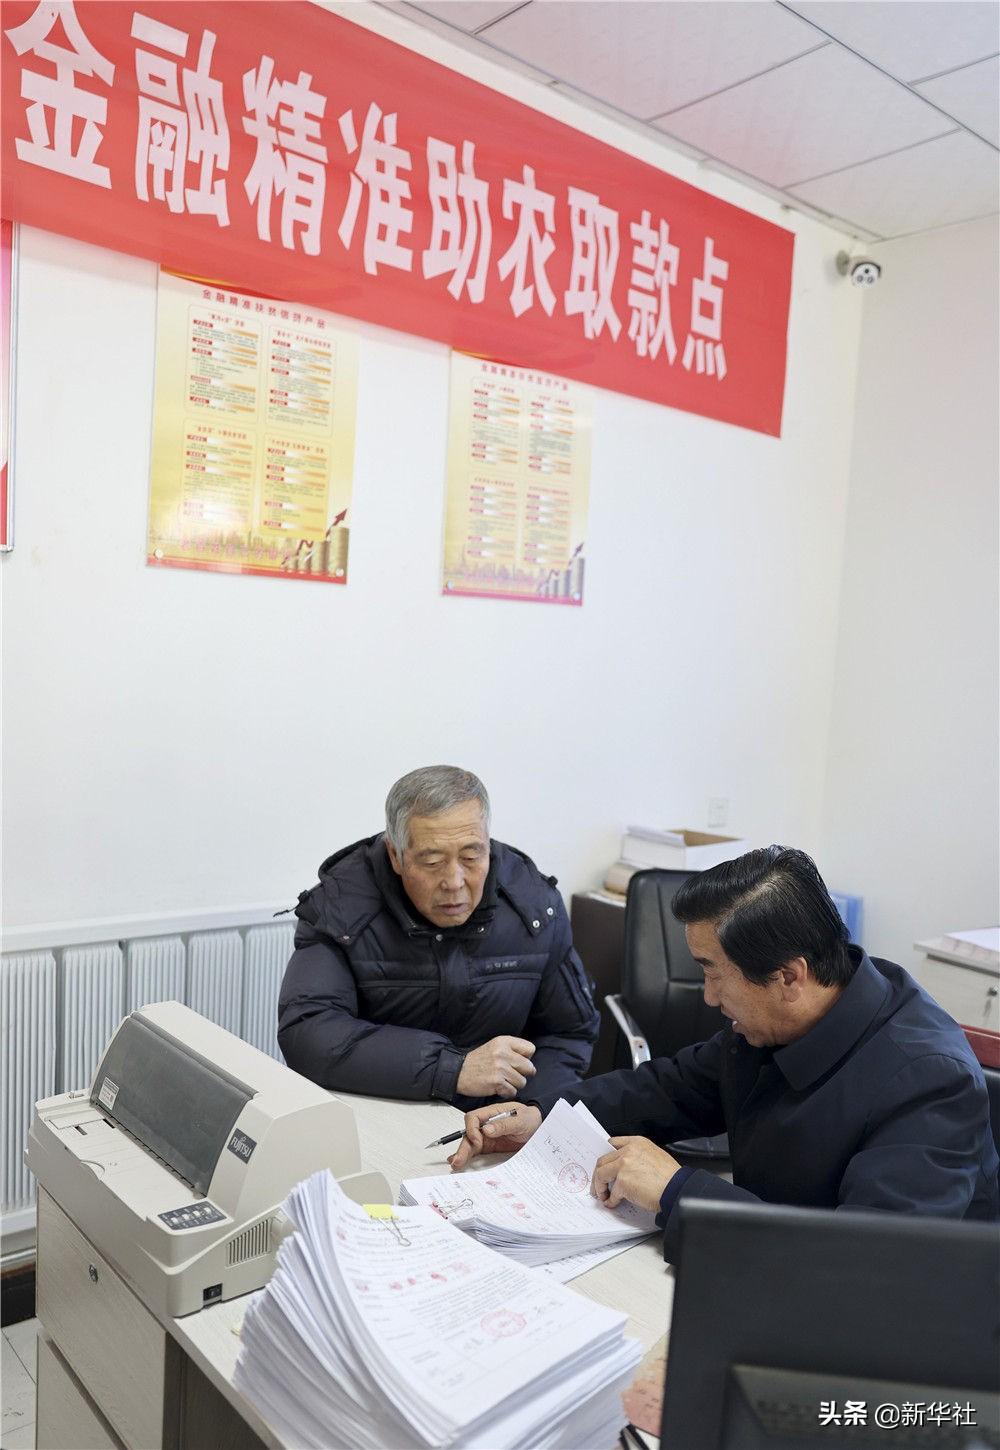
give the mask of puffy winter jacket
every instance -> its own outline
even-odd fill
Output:
[[[286,970],[279,1001],[278,1042],[289,1066],[329,1089],[411,1099],[445,1099],[463,1110],[493,1100],[459,1096],[455,1087],[466,1053],[502,1033],[524,1037],[535,1043],[535,1074],[517,1097],[550,1099],[574,1088],[588,1066],[599,1023],[583,968],[572,944],[569,922],[553,878],[543,877],[528,857],[503,843],[491,840],[491,863],[480,904],[463,925],[440,929],[417,915],[389,861],[382,835],[356,843],[325,860],[317,886],[299,895],[295,949]]]

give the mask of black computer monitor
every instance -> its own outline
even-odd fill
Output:
[[[666,1371],[661,1442],[663,1450],[826,1450],[842,1445],[1000,1446],[1000,1229],[991,1225],[872,1213],[836,1212],[714,1201],[681,1202],[682,1230]],[[938,1404],[936,1424],[902,1408]],[[896,1424],[885,1410],[881,1432],[877,1423],[878,1406],[896,1404],[900,1413]],[[946,1421],[939,1405],[950,1405]]]

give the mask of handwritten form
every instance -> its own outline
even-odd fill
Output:
[[[655,1230],[655,1216],[626,1202],[611,1210],[591,1195],[590,1185],[596,1160],[611,1149],[606,1133],[586,1107],[578,1103],[573,1109],[561,1099],[524,1147],[497,1168],[470,1175],[441,1175],[404,1181],[400,1201],[423,1203],[457,1226],[471,1231],[483,1242],[524,1264],[545,1265],[581,1255],[582,1261],[575,1272],[582,1273],[607,1257],[613,1245],[624,1247]]]
[[[499,1256],[426,1208],[379,1210],[377,1217],[348,1200],[328,1173],[299,1184],[284,1207],[297,1229],[281,1248],[272,1281],[246,1312],[234,1382],[282,1438],[297,1446],[362,1447],[458,1446],[492,1450],[571,1450],[611,1445],[625,1419],[620,1400],[640,1358],[639,1344],[623,1336],[625,1316],[580,1298],[558,1283]]]

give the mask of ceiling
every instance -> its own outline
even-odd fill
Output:
[[[869,240],[902,236],[997,212],[1000,93],[1000,2],[993,0],[642,0],[390,0],[386,7],[598,110],[659,137],[782,200]]]

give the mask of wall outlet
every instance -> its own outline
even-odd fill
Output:
[[[707,825],[710,829],[726,826],[729,812],[729,798],[713,797],[708,800]]]

